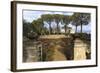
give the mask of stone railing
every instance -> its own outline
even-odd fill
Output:
[[[38,38],[43,39],[53,39],[66,38],[70,38],[70,35],[65,36],[67,35],[43,35]]]

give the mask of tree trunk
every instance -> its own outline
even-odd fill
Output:
[[[51,23],[49,23],[49,34],[53,33],[52,32]]]
[[[83,21],[81,19],[81,32],[82,34],[82,29]],[[83,14],[81,17],[83,18]]]
[[[59,23],[57,23],[57,34],[59,34]]]
[[[67,28],[66,24],[65,27],[65,33],[66,35]]]
[[[77,26],[76,24],[76,28],[75,32],[77,33]]]
[[[81,23],[81,34],[82,32],[82,21]]]

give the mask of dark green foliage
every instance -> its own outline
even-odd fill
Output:
[[[32,32],[28,33],[28,38],[31,39],[35,39],[35,40],[40,36],[35,32]]]
[[[53,33],[52,32],[52,29],[51,24],[53,20],[53,16],[50,14],[44,14],[46,15],[42,15],[41,18],[42,18],[44,22],[48,23],[49,27],[49,34]]]
[[[23,35],[26,36],[29,34],[27,33],[33,32],[39,35],[43,35],[47,34],[45,35],[50,34],[60,34],[61,32],[61,28],[59,24],[62,24],[65,31],[64,35],[65,34],[69,33],[67,31],[67,30],[69,27],[68,26],[70,23],[76,27],[76,33],[77,31],[77,26],[81,26],[81,31],[80,31],[82,34],[82,26],[85,25],[89,24],[90,20],[90,14],[88,13],[75,13],[71,16],[59,14],[45,14],[41,15],[41,17],[35,20],[34,19],[32,23],[29,23],[24,20],[23,21],[23,32],[24,30]],[[56,26],[57,27],[53,26],[54,25],[53,22],[57,23],[56,24]],[[47,26],[47,25],[48,23],[49,28],[45,26]]]
[[[75,39],[78,38],[82,39],[85,43],[87,41],[91,41],[91,34],[83,33],[75,33],[77,34],[73,34],[73,36]],[[88,43],[89,42],[87,42],[87,43]]]
[[[59,23],[61,22],[62,18],[63,17],[59,14],[55,14],[54,13],[53,18],[56,23],[57,29],[57,34],[61,33],[60,32],[60,28]]]
[[[81,31],[80,31],[82,34],[82,25],[88,25],[90,21],[90,14],[88,13],[74,13],[72,17],[71,16],[72,20],[72,25],[76,26],[76,33],[77,31],[77,26],[81,26]]]
[[[62,24],[64,24],[65,33],[65,35],[68,27],[67,25],[71,22],[71,17],[72,16],[62,15]]]
[[[29,33],[32,31],[33,31],[31,23],[27,22],[24,20],[23,21],[23,36],[26,36],[27,38],[28,34]]]

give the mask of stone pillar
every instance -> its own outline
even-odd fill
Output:
[[[80,39],[76,39],[74,43],[74,60],[85,60],[86,58],[86,53],[87,45]]]

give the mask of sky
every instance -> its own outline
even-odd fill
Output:
[[[74,13],[70,12],[65,12],[67,13],[63,12],[59,12],[49,11],[38,11],[28,10],[24,10],[23,13],[23,17],[26,21],[31,22],[34,20],[35,20],[41,17],[42,14],[58,14],[71,15]]]
[[[58,14],[69,15],[69,16],[73,15],[73,12],[63,12],[49,11],[40,11],[28,10],[24,10],[23,13],[23,19],[26,20],[26,21],[31,23],[32,21],[37,19],[41,17],[42,14]],[[87,32],[90,33],[91,31],[91,23],[87,24],[89,25],[83,25],[83,32]],[[72,27],[73,30],[75,30],[75,26],[73,26],[70,24],[67,26]],[[80,26],[79,25],[77,29],[79,29],[76,31],[80,32]],[[52,21],[53,26],[52,27],[56,26],[57,25],[53,22]],[[63,25],[60,25],[60,27],[63,27]],[[49,27],[47,24],[46,27]]]

